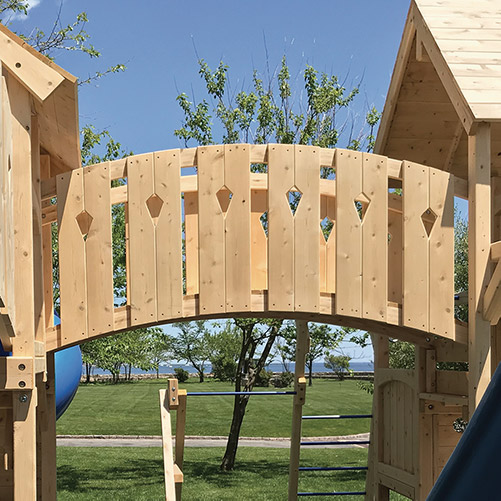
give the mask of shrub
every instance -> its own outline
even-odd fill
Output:
[[[272,384],[277,388],[284,388],[288,387],[292,385],[294,380],[294,375],[292,372],[288,371],[284,371],[277,376],[272,379]]]
[[[212,371],[214,378],[220,381],[225,381],[234,382],[236,377],[236,371],[237,365],[234,359],[223,354],[216,356],[211,359]]]
[[[254,385],[258,387],[266,387],[270,386],[270,381],[273,375],[274,374],[270,371],[265,370],[267,369],[262,369],[256,376]]]
[[[186,370],[182,368],[179,367],[174,369],[174,372],[178,382],[182,383],[186,382],[189,378],[189,372]]]

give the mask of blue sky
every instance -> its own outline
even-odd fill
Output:
[[[233,88],[249,90],[253,68],[265,76],[268,68],[272,74],[283,55],[287,56],[293,79],[301,85],[305,64],[313,65],[317,70],[335,74],[349,86],[363,79],[360,95],[351,110],[355,118],[361,120],[371,105],[382,111],[409,5],[409,0],[320,0],[307,2],[298,0],[228,0],[210,1],[148,0],[141,2],[126,0],[65,0],[62,5],[60,0],[34,0],[28,16],[12,20],[11,29],[27,34],[37,26],[49,33],[60,8],[62,25],[72,23],[79,12],[85,11],[89,19],[86,30],[91,36],[91,43],[103,54],[98,60],[72,51],[55,54],[57,63],[73,74],[83,79],[112,65],[123,63],[127,68],[126,72],[104,78],[96,83],[80,87],[79,105],[81,126],[91,124],[99,130],[106,128],[127,150],[139,153],[183,146],[172,132],[181,125],[182,115],[174,98],[182,91],[199,101],[204,97],[203,86],[198,74],[197,54],[213,68],[222,60],[230,67],[230,82]],[[371,349],[355,352],[357,357],[372,359]],[[347,354],[353,354],[349,347],[344,347]]]

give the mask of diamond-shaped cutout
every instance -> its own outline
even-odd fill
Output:
[[[363,220],[370,204],[370,200],[362,191],[354,200],[354,204],[358,214],[361,222],[363,222]]]
[[[290,188],[290,189],[287,193],[287,199],[293,216],[295,216],[295,214],[299,205],[300,201],[302,197],[302,193],[301,192],[297,187],[294,186]]]
[[[328,241],[332,232],[334,227],[334,223],[327,217],[325,217],[320,223],[321,229],[326,242]]]
[[[154,194],[147,199],[146,203],[150,216],[155,224],[157,223],[160,214],[164,203],[162,199],[158,195]]]
[[[85,210],[84,210],[76,216],[76,220],[80,230],[82,234],[83,239],[86,240],[93,220],[93,217]]]
[[[223,186],[216,194],[221,210],[222,211],[224,215],[226,215],[232,198],[232,192],[225,186]]]
[[[260,221],[263,228],[263,230],[266,236],[268,236],[268,212],[264,212],[260,217]]]
[[[425,229],[428,237],[430,236],[432,230],[438,216],[435,214],[431,208],[428,208],[421,216],[422,222]]]

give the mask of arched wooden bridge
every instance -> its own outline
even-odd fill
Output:
[[[42,199],[51,200],[42,213],[44,224],[58,223],[61,326],[48,326],[47,349],[53,350],[125,329],[186,319],[237,316],[277,316],[307,319],[357,327],[423,343],[430,334],[466,343],[466,329],[454,321],[454,193],[464,188],[451,174],[429,167],[356,151],[324,149],[312,146],[239,144],[170,150],[134,156],[65,173],[42,185]],[[125,205],[127,252],[127,306],[114,307],[113,278],[112,205]],[[252,167],[258,163],[266,173],[254,173]],[[292,209],[291,193],[299,203]],[[123,184],[113,187],[118,178]]]

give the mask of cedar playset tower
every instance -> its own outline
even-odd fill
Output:
[[[501,9],[496,1],[412,0],[376,144],[376,154],[296,145],[258,145],[240,144],[159,151],[83,168],[80,162],[76,80],[0,25],[1,96],[0,125],[0,338],[4,349],[13,355],[0,358],[0,500],[56,499],[54,375],[53,351],[94,338],[144,326],[187,320],[244,316],[280,317],[298,320],[300,341],[305,345],[305,320],[360,328],[372,333],[375,352],[375,389],[366,499],[385,500],[392,489],[414,499],[425,499],[460,436],[451,427],[456,417],[472,415],[501,356],[498,323],[501,313],[501,240],[500,230],[501,110]],[[467,325],[454,319],[454,196],[469,201],[469,321]],[[112,257],[111,206],[125,204],[127,253],[127,305],[114,307]],[[409,341],[416,345],[415,370],[401,370],[388,368],[388,337]],[[53,267],[58,269],[61,325],[53,325]],[[294,436],[300,436],[301,381],[296,381]],[[468,361],[469,372],[437,370],[437,362]],[[290,191],[300,192],[301,198],[294,215],[286,198]],[[335,224],[326,242],[319,223],[327,218]],[[57,261],[52,256],[52,230],[56,226],[58,238]],[[320,179],[320,167],[334,167],[335,177]],[[266,174],[251,173],[250,164],[266,163]],[[297,478],[297,453],[291,452],[291,478]],[[268,226],[265,232],[259,218],[267,212]],[[123,185],[111,187],[115,179],[127,180]]]

